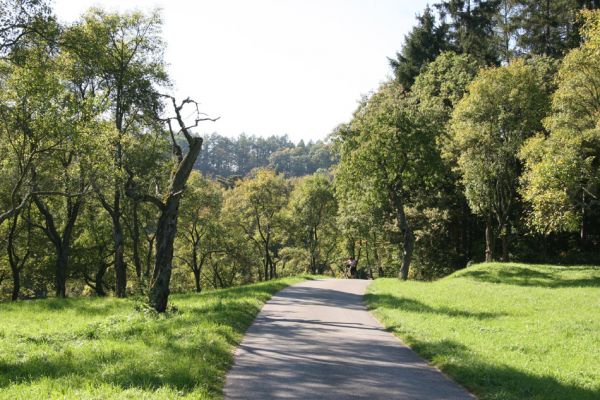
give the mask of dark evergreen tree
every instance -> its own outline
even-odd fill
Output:
[[[435,5],[444,21],[448,19],[450,41],[455,51],[471,55],[488,65],[498,65],[501,57],[498,44],[499,39],[496,30],[499,12],[502,4],[502,0],[446,0]]]
[[[578,11],[585,6],[594,6],[596,1],[568,0],[517,0],[519,8],[518,12],[514,17],[514,23],[517,35],[516,45],[521,53],[541,54],[553,57],[561,57],[568,49],[578,46],[580,39],[577,24]]]
[[[390,58],[389,61],[398,82],[407,90],[412,86],[417,75],[421,72],[422,68],[437,57],[441,52],[447,48],[447,27],[444,23],[436,25],[436,17],[428,6],[424,11],[423,15],[417,17],[418,23],[409,34],[405,36],[404,44],[401,51],[396,54],[396,58]]]

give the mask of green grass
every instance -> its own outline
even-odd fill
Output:
[[[160,316],[130,299],[97,298],[57,299],[0,304],[0,399],[180,399],[211,399],[221,397],[225,374],[232,361],[232,352],[264,302],[275,292],[302,279],[289,278],[201,294],[175,295],[170,298],[177,310]]]
[[[401,282],[395,279],[376,280],[368,289],[367,303],[381,322],[415,350],[482,399],[578,399],[600,399],[600,268],[588,267],[569,267],[496,263],[476,265],[433,283],[417,282]]]

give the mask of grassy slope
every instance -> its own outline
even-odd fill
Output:
[[[220,397],[225,373],[232,361],[232,351],[264,302],[275,292],[300,279],[292,278],[201,294],[179,295],[172,296],[172,302],[179,311],[160,316],[148,311],[136,311],[135,300],[102,299],[98,298],[36,301],[0,304],[0,399],[68,398],[87,399],[170,399],[174,398],[201,399]]]
[[[404,340],[414,349],[482,399],[600,399],[600,268],[547,266],[500,263],[474,266],[434,283],[403,282],[393,279],[376,280],[369,288],[367,303],[383,324]]]

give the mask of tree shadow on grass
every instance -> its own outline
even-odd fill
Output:
[[[421,341],[409,336],[402,336],[413,349],[429,361],[435,360],[439,367],[457,382],[468,388],[472,392],[482,399],[520,400],[525,399],[548,400],[565,400],[570,399],[585,400],[600,399],[600,389],[589,389],[559,381],[555,378],[550,376],[539,376],[505,365],[490,364],[478,359],[477,354],[465,346],[457,342],[449,340],[435,341]],[[389,331],[393,331],[398,327],[391,327]]]
[[[370,309],[384,308],[401,310],[411,312],[433,314],[442,316],[479,319],[479,320],[490,319],[508,315],[506,313],[488,312],[480,312],[461,310],[448,307],[432,307],[416,300],[404,297],[385,294],[379,294],[369,293],[365,295],[365,301]]]
[[[535,269],[517,265],[506,264],[505,268],[496,268],[488,270],[477,270],[471,271],[467,270],[461,273],[462,277],[482,282],[548,288],[600,287],[600,268],[588,267],[556,267],[555,271],[549,272],[542,271]],[[588,272],[587,276],[581,277],[584,272]],[[569,276],[568,272],[573,272],[573,277]]]

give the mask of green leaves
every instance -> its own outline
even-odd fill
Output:
[[[515,200],[519,168],[517,154],[526,139],[542,129],[541,122],[547,112],[549,105],[548,95],[544,90],[544,84],[536,69],[519,60],[507,66],[483,70],[469,87],[469,92],[458,104],[454,111],[451,124],[455,148],[458,155],[458,169],[461,174],[466,196],[473,211],[481,215],[490,213],[501,214],[501,219],[506,219]]]
[[[600,44],[600,12],[585,12],[586,21],[583,32],[586,42],[579,48],[571,51],[565,58],[558,73],[557,80],[558,88],[552,99],[552,115],[545,120],[545,126],[551,133],[546,137],[538,136],[528,141],[521,153],[521,158],[525,163],[525,170],[522,180],[521,193],[530,205],[529,223],[534,230],[543,233],[578,230],[581,226],[585,213],[597,208],[600,191],[600,167],[598,163],[600,155]]]

